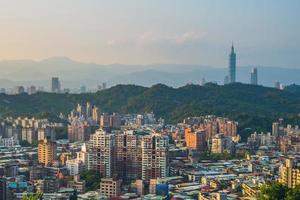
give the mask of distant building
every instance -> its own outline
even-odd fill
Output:
[[[89,139],[89,136],[91,132],[91,129],[87,121],[79,119],[74,119],[68,127],[68,138],[69,142],[86,141]]]
[[[289,188],[294,188],[298,185],[300,184],[300,169],[296,166],[296,162],[293,161],[293,159],[286,159],[285,163],[286,164],[281,166],[280,175],[279,179],[277,180],[281,183],[285,185]]]
[[[230,84],[229,83],[229,76],[228,75],[224,77],[224,85]]]
[[[185,140],[187,148],[194,150],[198,150],[202,151],[206,150],[206,134],[205,130],[194,130],[191,128],[186,128],[185,131]]]
[[[254,85],[258,85],[258,73],[257,68],[253,68],[251,72],[251,84]]]
[[[216,134],[212,140],[212,144],[211,151],[213,153],[222,153],[226,151],[229,152],[231,152],[231,146],[232,144],[231,137],[227,137],[223,135],[225,134],[217,134],[217,136]]]
[[[68,188],[72,188],[79,192],[80,193],[85,193],[85,184],[86,184],[85,180],[81,180],[80,177],[80,175],[75,175],[73,180],[68,181],[67,186]]]
[[[104,81],[102,84],[102,88],[103,90],[107,88],[107,85]]]
[[[142,179],[146,181],[150,181],[150,179],[163,178],[168,176],[169,175],[168,164],[169,166],[168,155],[168,144],[169,146],[168,137],[166,136],[162,136],[154,134],[155,135],[149,135],[143,136],[142,141]]]
[[[16,94],[20,94],[25,93],[25,88],[22,86],[16,86],[14,89],[14,93]]]
[[[86,93],[87,89],[86,91],[86,85],[85,87],[84,85],[80,87],[80,93]]]
[[[115,146],[116,152],[116,172],[124,181],[131,180],[141,179],[141,153],[140,144],[138,136],[134,134],[134,131],[126,131],[122,134],[116,134],[115,138],[116,142],[115,141],[116,147]]]
[[[52,164],[53,160],[55,160],[56,156],[56,143],[51,141],[47,139],[45,139],[40,141],[39,140],[38,149],[38,161],[40,164],[47,165]]]
[[[91,169],[96,170],[100,172],[101,176],[108,178],[112,177],[113,174],[115,157],[114,150],[115,136],[116,135],[107,133],[103,130],[102,129],[98,129],[95,133],[90,136],[90,138],[88,148],[88,169]]]
[[[51,91],[54,93],[60,93],[61,91],[61,85],[58,77],[52,77],[52,87]]]
[[[280,89],[281,83],[278,81],[276,81],[274,85],[275,88]]]
[[[72,160],[67,160],[66,163],[66,168],[68,169],[69,175],[73,176],[76,175],[80,174],[80,172],[84,169],[84,165],[82,161],[75,159],[70,159]]]
[[[120,180],[109,178],[102,178],[100,184],[100,194],[104,195],[110,198],[112,197],[116,197],[121,195],[121,185],[122,181]]]
[[[236,54],[234,50],[234,46],[232,44],[231,51],[231,52],[229,56],[229,83],[233,83],[236,82]]]
[[[27,89],[27,93],[30,95],[35,94],[37,91],[36,87],[32,85],[33,86],[28,87]]]

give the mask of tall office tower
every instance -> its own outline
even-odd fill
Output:
[[[116,135],[116,171],[117,173],[125,182],[134,180],[142,178],[141,177],[141,160],[142,160],[140,144],[138,136],[134,134],[134,131],[125,131],[124,133]]]
[[[90,140],[88,146],[88,169],[91,169],[99,171],[102,177],[112,177],[114,171],[115,155],[115,151],[114,147],[115,141],[115,135],[107,133],[103,130],[102,129],[98,129],[94,134],[90,136]]]
[[[289,188],[293,188],[300,184],[300,169],[298,168],[297,167],[296,162],[292,161],[294,160],[290,158],[285,160],[285,165],[282,165],[280,171],[280,176],[278,180],[281,183],[285,185]]]
[[[61,90],[61,85],[58,77],[52,77],[52,92],[55,93],[59,93]]]
[[[153,135],[149,135],[143,136],[142,141],[141,148],[142,146],[142,180],[148,181],[149,183],[150,179],[154,179],[162,177],[163,178],[169,176],[168,149],[169,142],[167,136],[162,136],[158,134],[151,134]]]
[[[187,148],[189,149],[202,151],[206,150],[206,131],[204,130],[194,130],[191,128],[186,128],[185,131],[185,140]]]
[[[38,149],[38,161],[40,164],[47,165],[51,164],[56,157],[56,143],[51,141],[47,139],[45,139],[40,141],[39,140]]]
[[[6,196],[7,190],[6,192],[7,188],[6,179],[4,178],[0,178],[0,200],[6,200],[7,199]]]
[[[87,141],[91,132],[91,128],[88,123],[87,121],[79,119],[74,119],[68,127],[68,138],[69,142],[83,141]]]
[[[229,56],[229,83],[233,83],[236,82],[236,54],[234,50],[234,46],[232,44],[231,51],[231,52]]]
[[[258,73],[257,68],[253,68],[251,72],[251,84],[254,85],[258,85]]]

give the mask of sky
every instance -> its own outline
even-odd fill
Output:
[[[56,56],[64,56],[79,61],[106,64],[118,63],[123,64],[150,64],[161,63],[196,64],[208,66],[223,67],[228,66],[228,55],[233,41],[236,49],[238,65],[274,66],[300,68],[300,0],[224,0],[220,1],[214,0],[21,0],[0,0],[0,60],[28,59],[39,60]]]

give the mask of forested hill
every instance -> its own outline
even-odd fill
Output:
[[[300,108],[300,92],[292,87],[293,90],[280,90],[272,88],[237,83],[221,86],[209,83],[204,86],[192,85],[188,85],[178,88],[173,88],[160,84],[155,85],[149,88],[132,85],[119,85],[96,93],[80,94],[65,94],[39,93],[32,95],[23,94],[17,95],[0,95],[0,112],[1,116],[16,116],[20,115],[25,116],[57,116],[59,112],[68,113],[78,103],[82,103],[88,101],[96,105],[104,112],[137,113],[153,111],[157,116],[165,118],[169,122],[180,122],[184,117],[208,114],[213,114],[221,116],[226,116],[237,120],[242,128],[249,127],[261,129],[265,129],[270,128],[272,121],[280,117],[287,118],[289,121],[300,124],[299,118]]]

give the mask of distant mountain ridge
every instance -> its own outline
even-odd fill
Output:
[[[208,82],[217,82],[222,85],[225,76],[228,72],[227,68],[216,68],[198,65],[172,64],[135,65],[125,65],[119,64],[103,65],[92,63],[86,63],[74,61],[68,58],[62,57],[53,57],[42,61],[20,60],[0,61],[0,68],[2,72],[0,75],[0,87],[13,87],[19,85],[29,86],[30,85],[43,86],[49,89],[51,77],[56,76],[60,77],[63,87],[74,88],[78,88],[82,85],[95,88],[99,84],[106,82],[110,87],[119,84],[134,84],[148,86],[158,83],[169,85],[176,87],[180,87],[188,83],[200,83],[203,77]],[[286,85],[293,84],[300,84],[299,73],[300,75],[300,69],[254,66],[258,68],[258,74],[259,84],[272,87],[277,80]],[[245,83],[250,83],[250,72],[252,67],[237,67],[237,81]]]

